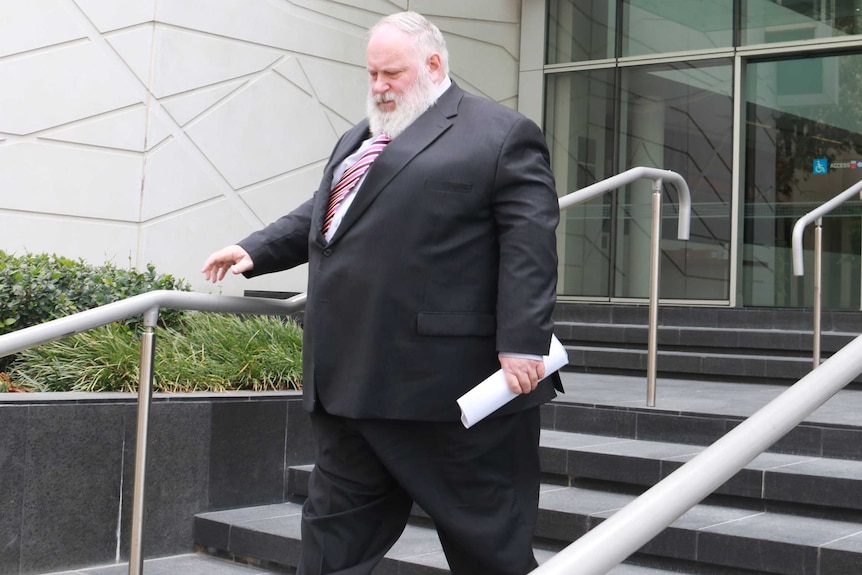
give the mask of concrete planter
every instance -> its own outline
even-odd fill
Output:
[[[125,393],[70,393],[0,394],[0,574],[38,574],[128,560],[137,418],[137,396]],[[152,403],[148,453],[144,554],[149,558],[191,551],[194,514],[207,510],[280,502],[285,498],[288,466],[312,462],[313,448],[307,416],[301,408],[301,392],[156,394]]]

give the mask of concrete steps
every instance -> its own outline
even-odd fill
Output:
[[[708,499],[685,514],[631,558],[643,564],[622,565],[610,573],[777,573],[786,575],[860,573],[862,559],[862,461],[766,452],[753,461]],[[544,429],[540,441],[543,472],[546,480],[541,489],[539,521],[536,534],[537,556],[541,561],[579,537],[701,451],[702,446],[664,441],[655,441]],[[199,514],[194,521],[197,544],[242,558],[252,558],[286,566],[294,566],[299,554],[299,515],[311,466],[297,466],[290,469],[291,503]],[[380,567],[379,573],[446,573],[446,563],[435,534],[421,509],[415,508],[414,521]]]
[[[301,503],[287,502],[278,504],[199,514],[194,521],[197,543],[205,549],[218,554],[227,554],[240,560],[247,559],[288,568],[295,566],[299,557],[299,540]],[[375,571],[375,575],[440,575],[449,573],[445,557],[433,527],[423,520],[420,511]],[[659,567],[630,563],[621,565],[609,572],[613,575],[657,575],[669,573],[696,573],[688,571],[669,570]],[[537,546],[536,551],[537,560],[541,563],[553,555],[553,551]],[[550,493],[557,493],[558,487],[548,487]]]
[[[555,331],[570,351],[570,364],[562,373],[567,392],[542,408],[541,458],[543,475],[535,548],[540,563],[607,518],[753,414],[811,369],[809,314],[776,310],[718,310],[710,308],[664,308],[660,319],[657,406],[646,407],[646,306],[558,306]],[[694,575],[859,575],[862,571],[862,388],[852,386],[817,411],[610,573],[636,575],[679,573]],[[200,514],[195,519],[195,543],[218,554],[271,563],[290,570],[299,555],[299,515],[311,466],[288,469],[288,502]],[[375,573],[406,575],[449,572],[430,519],[415,506],[410,526]],[[862,314],[835,313],[824,316],[823,356],[827,357],[862,330]]]
[[[813,318],[810,310],[745,310],[725,308],[679,307],[660,307],[657,331],[657,372],[666,377],[690,377],[728,381],[754,381],[788,384],[800,379],[811,370],[813,362]],[[647,370],[648,306],[639,305],[608,305],[560,303],[555,311],[555,333],[568,349],[571,369],[587,373],[643,374]],[[821,359],[825,359],[862,332],[862,313],[825,311],[821,321]]]

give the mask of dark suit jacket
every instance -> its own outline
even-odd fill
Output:
[[[297,209],[240,242],[254,260],[253,276],[309,262],[308,297],[304,320],[304,406],[310,411],[321,405],[331,414],[354,418],[371,418],[458,421],[457,398],[499,368],[498,351],[547,355],[551,336],[557,265],[555,231],[560,216],[546,142],[538,126],[515,111],[467,93],[454,85],[426,112],[392,141],[376,160],[330,243],[325,242],[321,229],[335,167],[370,135],[365,120],[343,135],[333,151],[315,196]],[[549,377],[532,393],[518,397],[500,412],[510,412],[541,404],[556,395]]]

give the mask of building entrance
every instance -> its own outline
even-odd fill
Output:
[[[804,237],[806,276],[800,278],[792,275],[791,232],[798,218],[862,180],[862,107],[859,102],[859,83],[862,78],[862,54],[841,54],[782,60],[750,61],[746,68],[744,214],[743,221],[742,286],[744,306],[809,307],[813,306],[813,226],[809,226]],[[860,310],[860,221],[862,217],[859,200],[852,200],[823,219],[823,239],[822,304],[824,308]]]

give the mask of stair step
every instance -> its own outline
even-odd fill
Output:
[[[705,449],[701,446],[620,438],[546,430],[541,430],[540,454],[543,473],[567,478],[606,481],[645,487],[654,485]],[[741,497],[760,502],[778,502],[799,505],[825,506],[862,512],[862,461],[841,460],[817,457],[771,453],[764,453],[757,457],[731,479],[716,490],[716,494]],[[288,478],[289,495],[307,497],[307,481],[313,465],[290,467]],[[415,514],[424,515],[418,509]]]
[[[295,568],[299,557],[299,543],[301,503],[285,503],[198,514],[195,519],[195,539],[197,544],[220,553],[227,553],[236,558],[249,558],[283,567]],[[448,566],[435,530],[431,527],[411,523],[374,572],[378,575],[391,573],[420,575],[449,574]],[[671,573],[695,575],[695,571],[670,570],[644,565],[624,563],[608,571],[612,575],[661,575]],[[540,564],[554,555],[554,551],[542,548],[535,548],[535,555]]]
[[[862,562],[862,524],[857,522],[807,517],[713,505],[699,504],[687,512],[669,527],[641,549],[643,553],[733,568],[746,569],[791,575],[839,573],[858,573],[858,567]],[[540,497],[540,516],[537,534],[543,536],[563,534],[572,541],[633,500],[634,496],[573,487],[558,487],[543,490]],[[856,571],[841,570],[843,565],[856,565]]]
[[[845,566],[862,564],[862,524],[856,522],[797,516],[780,513],[701,504],[691,509],[640,550],[643,554],[722,567],[790,575],[852,573]],[[197,544],[239,557],[248,557],[289,567],[295,566],[299,555],[301,505],[296,502],[205,513],[195,517],[195,540]],[[540,510],[536,536],[542,540],[557,541],[564,545],[576,539],[634,499],[633,495],[582,488],[543,485],[540,495]],[[446,573],[445,558],[432,529],[411,524],[381,564],[381,569],[391,569],[398,565],[408,564],[429,569],[428,573]],[[537,559],[545,561],[553,552],[537,548]]]
[[[760,353],[771,350],[780,354],[796,354],[810,357],[813,349],[813,330],[791,330],[658,325],[657,330],[657,345],[662,346],[708,349],[719,352],[724,349],[739,350],[743,349],[756,350]],[[595,324],[579,322],[556,322],[554,330],[558,338],[587,345],[618,347],[622,345],[641,346],[645,348],[648,341],[648,324]],[[858,332],[821,331],[821,351],[825,353],[837,351],[858,335]]]
[[[696,445],[617,438],[587,434],[542,430],[540,438],[541,458],[543,472],[573,478],[583,478],[648,487],[653,485],[680,467],[706,448]],[[844,460],[774,453],[762,453],[726,483],[717,489],[715,493],[758,500],[862,510],[862,461]]]
[[[542,408],[542,427],[561,431],[664,442],[708,445],[715,442],[740,423],[786,391],[787,387],[760,383],[739,383],[658,377],[656,406],[646,406],[646,376],[614,375],[603,373],[581,373],[565,371],[560,373],[566,392]],[[769,448],[768,452],[862,461],[862,389],[847,388],[823,404],[800,424]]]
[[[797,381],[811,371],[812,357],[793,357],[789,356],[735,353],[716,353],[712,352],[667,350],[659,347],[656,351],[657,357],[657,372],[662,375],[674,374],[713,377],[720,377],[729,381],[744,379],[788,383]],[[571,345],[564,342],[564,346],[568,354],[570,367],[588,372],[592,370],[607,370],[615,372],[646,372],[648,350],[617,347]]]
[[[721,329],[763,329],[811,331],[813,326],[812,309],[762,308],[726,308],[706,306],[661,305],[658,309],[658,326],[691,326]],[[592,325],[647,325],[649,317],[649,306],[641,304],[604,304],[593,302],[560,302],[555,306],[554,315],[555,323],[580,322]],[[857,311],[827,310],[821,310],[821,327],[823,332],[837,332],[862,333],[862,315]]]

